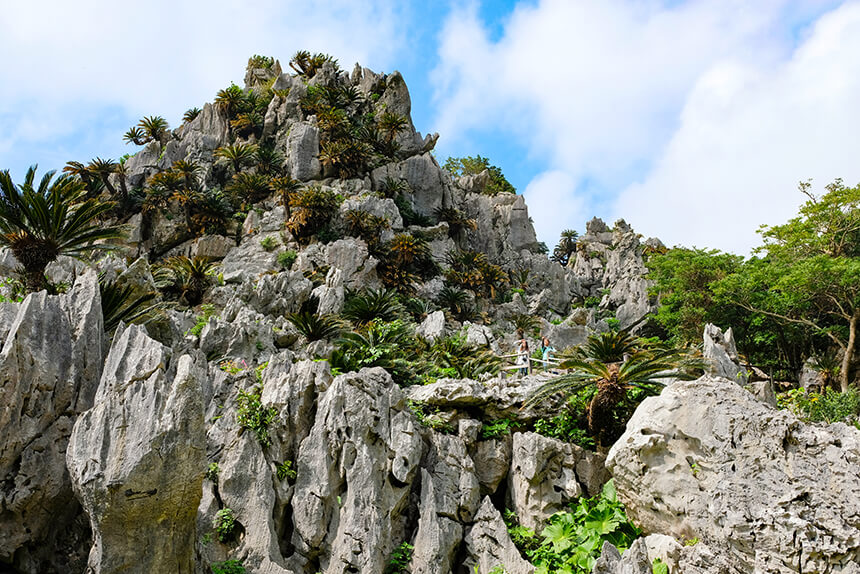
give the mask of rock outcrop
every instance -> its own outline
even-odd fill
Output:
[[[629,422],[625,433],[611,449],[607,462],[619,495],[633,521],[647,533],[667,534],[679,540],[698,539],[728,562],[736,572],[821,573],[854,572],[860,557],[860,477],[855,470],[860,457],[860,430],[840,423],[827,426],[801,423],[792,413],[777,410],[756,400],[750,393],[731,381],[707,376],[695,381],[671,383],[659,397],[645,399]]]

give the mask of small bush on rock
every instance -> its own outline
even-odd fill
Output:
[[[251,391],[247,392],[240,390],[238,395],[237,404],[238,409],[237,416],[237,421],[241,427],[253,431],[262,446],[267,447],[271,445],[271,440],[268,428],[277,415],[277,410],[273,407],[266,408],[261,404],[262,385],[257,384],[253,387]]]
[[[216,514],[214,522],[214,528],[219,541],[223,543],[231,540],[234,536],[236,525],[236,521],[233,510],[229,508],[225,508],[218,511]]]

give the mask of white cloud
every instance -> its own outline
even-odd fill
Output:
[[[386,68],[404,42],[405,30],[399,25],[404,8],[384,0],[362,2],[332,0],[310,3],[293,0],[257,0],[246,2],[153,0],[146,3],[108,2],[101,0],[44,0],[37,2],[16,2],[5,6],[0,24],[0,129],[6,145],[0,146],[0,167],[8,156],[4,149],[26,144],[35,150],[55,144],[59,138],[91,136],[94,110],[111,109],[136,119],[145,115],[162,115],[175,124],[186,109],[212,100],[216,92],[233,81],[241,85],[247,58],[254,53],[276,56],[285,68],[295,50],[325,51],[340,59],[341,65],[349,71],[356,60],[369,67]]]
[[[577,185],[571,175],[563,171],[548,171],[539,175],[531,181],[523,192],[529,209],[530,216],[536,221],[540,222],[542,233],[541,239],[545,241],[550,249],[554,247],[561,232],[566,229],[572,227],[570,221],[583,221],[590,216],[584,198],[571,194]]]
[[[586,205],[597,212],[624,190],[613,211],[645,232],[681,242],[744,250],[762,215],[716,220],[699,214],[713,215],[714,188],[704,187],[702,180],[718,173],[732,174],[732,184],[754,198],[747,203],[750,208],[773,200],[761,184],[789,171],[776,153],[763,153],[771,143],[764,137],[755,149],[742,141],[756,141],[761,126],[774,126],[784,149],[791,143],[802,152],[791,157],[831,156],[826,168],[808,170],[802,177],[849,175],[827,169],[850,167],[836,147],[850,144],[849,135],[826,143],[818,124],[805,121],[821,114],[838,117],[849,110],[838,102],[857,100],[853,85],[860,54],[853,39],[816,28],[794,53],[795,35],[803,20],[821,12],[830,2],[706,0],[681,4],[614,0],[543,0],[514,10],[498,41],[491,41],[472,7],[452,15],[442,33],[437,77],[438,129],[447,139],[468,138],[488,125],[506,127],[532,158],[540,158],[557,181],[559,171],[569,175],[563,202],[579,202],[561,227],[583,228],[584,219],[573,219]],[[818,60],[838,57],[825,68],[849,67],[839,86],[818,61],[801,67],[794,64],[827,34],[830,50]],[[558,226],[557,210],[537,209],[530,203],[541,238],[550,243]],[[828,17],[841,23],[858,7],[847,6]],[[584,186],[603,194],[584,197]],[[825,90],[812,87],[821,82],[830,82]]]

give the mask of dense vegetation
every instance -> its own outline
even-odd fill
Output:
[[[860,317],[860,186],[848,188],[838,180],[826,187],[826,193],[819,197],[811,193],[808,183],[801,184],[801,190],[808,198],[795,217],[783,225],[764,227],[760,230],[763,242],[749,259],[716,251],[676,248],[663,255],[652,256],[648,262],[660,307],[655,319],[673,342],[684,343],[698,340],[703,323],[708,321],[734,328],[739,348],[749,362],[781,380],[796,380],[805,359],[812,357],[822,364],[833,364],[833,385],[845,393],[854,379]]]

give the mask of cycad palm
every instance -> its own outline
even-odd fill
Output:
[[[28,171],[20,187],[13,183],[8,170],[0,172],[0,245],[8,246],[24,269],[26,287],[32,291],[44,288],[46,284],[44,274],[47,265],[61,255],[80,258],[93,249],[108,247],[102,244],[96,245],[95,241],[118,238],[121,234],[118,227],[106,225],[96,220],[112,208],[112,204],[91,199],[84,200],[85,186],[80,180],[65,174],[52,182],[54,171],[47,172],[36,187],[34,186],[36,166],[32,166]]]
[[[638,389],[647,394],[657,394],[664,385],[663,378],[688,378],[689,370],[702,367],[700,361],[681,350],[649,347],[625,332],[592,335],[585,346],[571,358],[562,361],[561,367],[570,371],[540,386],[526,402],[526,406],[537,404],[557,394],[569,397],[574,393],[587,387],[596,387],[596,393],[590,402],[586,411],[588,427],[597,444],[601,445],[614,423],[614,415],[618,406],[628,399],[628,390]]]
[[[258,147],[253,144],[241,143],[237,143],[221,147],[215,150],[214,155],[228,162],[233,168],[235,173],[239,173],[244,165],[252,163],[255,159]]]

